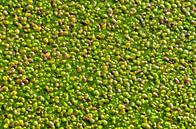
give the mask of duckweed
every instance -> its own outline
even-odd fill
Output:
[[[195,27],[196,22],[196,0],[191,0],[187,1],[175,0],[94,0],[90,1],[86,0],[0,0],[0,128],[29,129],[43,129],[47,128],[72,129],[153,129],[195,129],[196,125],[196,33]]]

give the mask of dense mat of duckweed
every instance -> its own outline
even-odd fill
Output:
[[[0,0],[0,128],[27,129],[83,129],[184,129],[195,129],[196,125],[196,11],[196,0],[191,0],[187,1],[181,0]]]

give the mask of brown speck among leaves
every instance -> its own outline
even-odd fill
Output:
[[[85,115],[83,119],[89,121],[93,118],[89,115]]]

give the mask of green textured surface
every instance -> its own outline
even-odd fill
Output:
[[[88,1],[86,0],[26,0],[0,0],[0,128],[31,129],[45,129],[49,128],[66,129],[137,129],[196,129],[196,37],[196,0],[190,0],[188,2],[181,0],[95,0]]]

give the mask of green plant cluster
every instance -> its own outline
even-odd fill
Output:
[[[196,129],[196,37],[196,0],[154,0],[0,0],[0,128],[28,129],[114,129]]]

